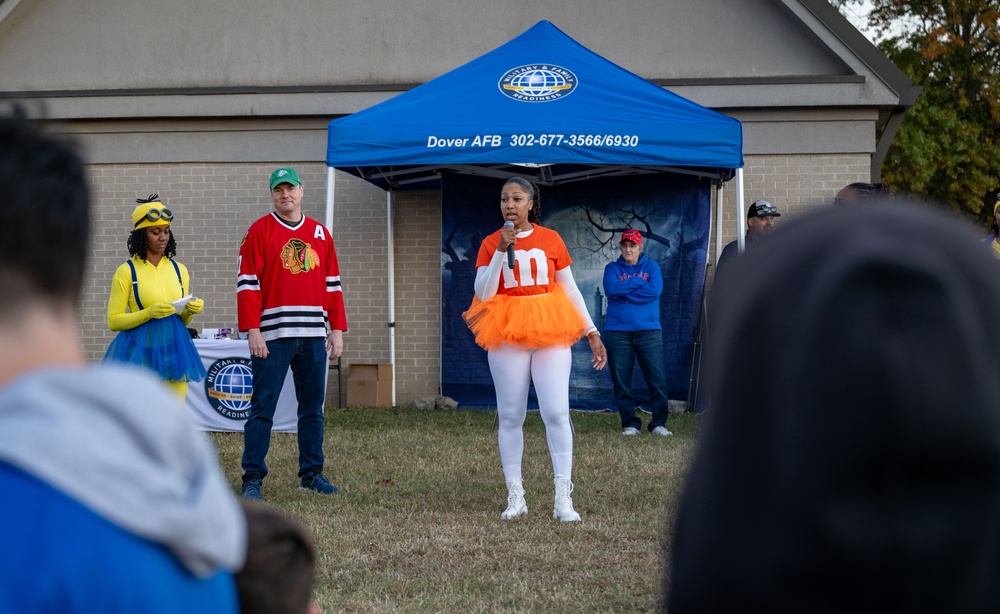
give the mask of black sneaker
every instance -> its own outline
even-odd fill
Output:
[[[300,479],[300,488],[311,490],[324,495],[329,495],[338,493],[339,489],[331,484],[325,475],[321,473]]]
[[[262,480],[254,478],[246,481],[243,484],[241,492],[241,496],[244,500],[253,501],[262,501],[262,496],[261,492],[262,484]]]

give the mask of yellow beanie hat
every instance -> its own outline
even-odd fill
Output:
[[[165,207],[161,202],[157,201],[158,194],[153,194],[147,199],[137,199],[138,205],[132,213],[132,221],[135,229],[139,229],[154,226],[169,226],[173,218],[171,210]]]

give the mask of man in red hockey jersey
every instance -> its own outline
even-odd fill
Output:
[[[241,244],[237,290],[239,329],[248,333],[253,372],[253,392],[249,417],[244,428],[243,480],[242,497],[251,500],[261,500],[262,481],[267,474],[266,458],[276,405],[288,368],[292,370],[298,403],[299,486],[325,495],[339,492],[323,474],[324,402],[327,373],[327,355],[335,359],[341,355],[343,348],[342,334],[347,328],[338,262],[333,240],[327,228],[302,214],[301,203],[304,191],[300,177],[294,169],[285,167],[273,171],[269,183],[274,210],[251,225]]]

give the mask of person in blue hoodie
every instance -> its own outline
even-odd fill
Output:
[[[642,422],[635,412],[635,402],[631,386],[634,366],[637,359],[649,391],[652,417],[647,430],[660,437],[673,434],[665,427],[668,416],[668,396],[663,356],[662,326],[660,322],[659,299],[663,286],[659,264],[643,255],[643,237],[637,230],[629,229],[622,233],[620,244],[622,256],[605,267],[603,285],[608,302],[606,320],[603,334],[614,391],[614,397],[621,419],[623,436],[636,436],[642,431]]]
[[[234,574],[245,563],[246,521],[207,436],[199,432],[171,393],[155,376],[132,365],[90,366],[85,362],[77,312],[90,244],[91,211],[84,164],[73,147],[38,130],[18,105],[9,113],[0,110],[0,252],[0,444],[0,526],[4,527],[0,560],[0,613],[40,613],[141,612],[145,614],[236,614],[239,610]]]

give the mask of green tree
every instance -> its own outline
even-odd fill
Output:
[[[878,46],[914,83],[924,88],[915,105],[908,111],[883,163],[882,176],[895,190],[928,197],[985,221],[992,219],[992,207],[1000,182],[1000,31],[997,24],[1000,11],[997,0],[870,0],[869,26],[878,36]],[[834,4],[865,4],[862,0],[834,0]]]

